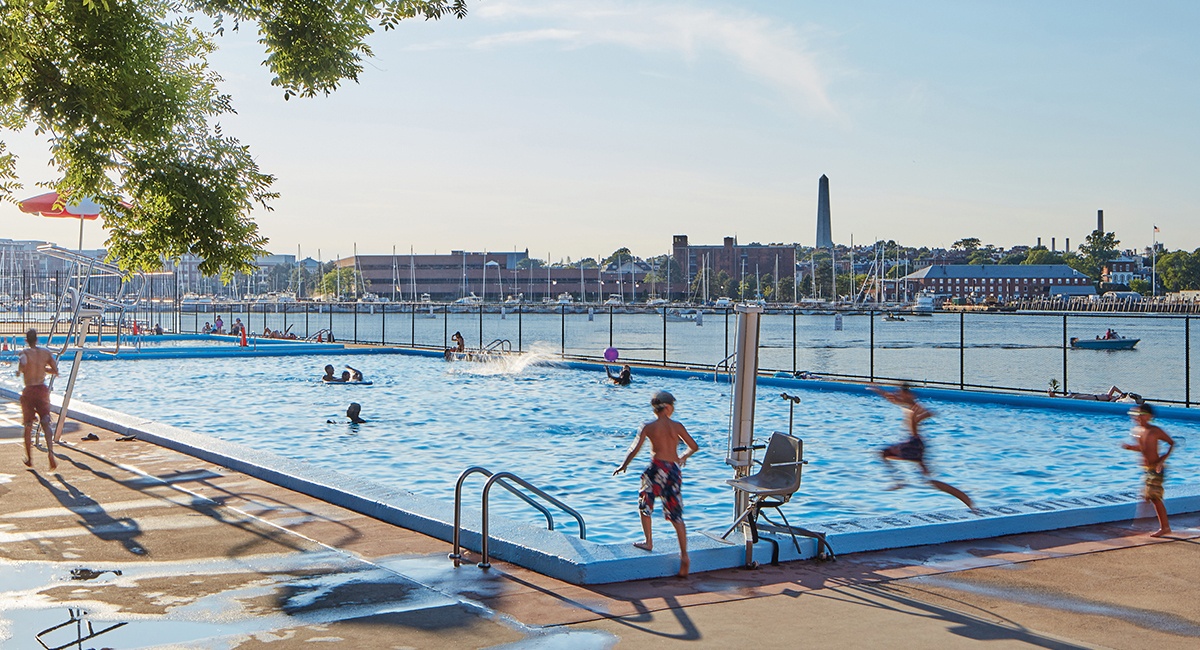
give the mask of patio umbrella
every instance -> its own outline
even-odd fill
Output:
[[[98,219],[102,207],[89,198],[85,198],[78,202],[69,204],[61,202],[57,192],[48,192],[19,202],[18,207],[23,212],[47,217],[76,218],[80,220],[79,250],[82,251],[83,229],[83,221]]]

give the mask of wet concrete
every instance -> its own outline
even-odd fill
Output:
[[[571,585],[499,562],[487,573],[468,563],[457,567],[445,558],[449,545],[138,440],[118,442],[114,433],[72,423],[55,472],[47,471],[45,454],[35,455],[35,471],[22,467],[16,405],[0,401],[0,647],[37,647],[36,634],[61,646],[76,629],[108,630],[89,642],[93,647],[287,648],[325,641],[358,648],[445,647],[581,648],[755,645],[761,647],[897,647],[1192,648],[1200,644],[1200,618],[1194,605],[1200,592],[1199,516],[1175,517],[1179,540],[1150,540],[1149,523],[1095,526],[988,540],[844,556],[834,563],[811,562],[588,587]],[[90,432],[101,440],[81,441]]]

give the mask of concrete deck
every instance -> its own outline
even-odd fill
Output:
[[[69,421],[57,471],[48,471],[45,453],[35,453],[33,471],[21,465],[19,408],[0,400],[0,647],[39,647],[36,635],[52,647],[76,640],[78,628],[100,633],[91,647],[287,648],[324,640],[358,648],[561,647],[565,648],[724,647],[748,641],[759,647],[1193,648],[1200,644],[1200,515],[1175,516],[1176,539],[1151,540],[1152,520],[845,556],[832,563],[799,562],[754,570],[734,569],[695,574],[687,579],[659,579],[594,586],[572,585],[499,562],[487,574],[470,564],[455,568],[446,558],[447,544],[142,441],[118,441],[112,432]],[[100,441],[80,440],[92,432]]]

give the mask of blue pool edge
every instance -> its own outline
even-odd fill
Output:
[[[74,400],[68,414],[77,420],[162,446],[410,530],[450,542],[452,502],[394,489],[256,449]],[[840,554],[950,542],[1130,520],[1136,516],[1141,496],[1136,490],[1056,499],[968,510],[964,508],[813,524],[792,515],[792,523],[825,532],[835,552]],[[670,576],[678,571],[678,549],[669,529],[660,531],[655,552],[649,554],[626,544],[599,544],[496,517],[491,521],[491,556],[575,584],[597,584]],[[942,389],[918,389],[921,394],[942,399],[1005,404],[1024,407],[1066,409],[1096,413],[1122,413],[1128,405],[1029,396],[984,394]],[[733,545],[693,530],[688,539],[693,572],[744,566],[746,553],[737,533]],[[1200,511],[1200,486],[1174,486],[1165,501],[1171,514]],[[864,384],[760,377],[762,386],[788,386],[854,392],[865,390]],[[480,544],[478,504],[464,504],[462,546],[478,552]],[[782,561],[812,558],[817,551],[814,541],[801,538],[798,553],[787,536],[777,536]],[[641,376],[712,377],[712,372],[640,367]],[[1194,419],[1195,410],[1168,407],[1159,409],[1162,418]],[[599,372],[602,364],[565,361],[555,365]],[[759,544],[754,551],[754,559],[763,564],[770,559],[769,544]],[[16,401],[18,392],[0,386],[0,393]],[[55,394],[56,412],[61,398]]]

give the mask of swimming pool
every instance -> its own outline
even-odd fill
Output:
[[[728,425],[729,385],[708,379],[638,375],[631,387],[612,387],[599,371],[585,372],[556,366],[455,363],[408,355],[380,355],[338,360],[315,355],[261,359],[153,359],[83,364],[76,393],[78,399],[279,454],[387,486],[405,489],[450,503],[457,474],[473,464],[516,473],[580,510],[588,522],[588,539],[600,542],[627,542],[640,536],[635,506],[639,472],[648,457],[645,451],[626,476],[612,477],[640,423],[650,418],[649,395],[658,388],[673,391],[679,400],[677,415],[703,448],[684,469],[686,516],[691,531],[720,531],[732,520],[732,498],[724,481],[733,475],[724,462]],[[963,489],[982,507],[1134,489],[1141,484],[1135,455],[1118,446],[1128,437],[1129,423],[1123,416],[1015,408],[1003,405],[927,400],[937,416],[927,425],[930,461],[938,478]],[[961,507],[952,497],[923,487],[888,492],[891,482],[877,457],[877,449],[901,439],[900,412],[882,399],[844,392],[799,390],[803,402],[796,412],[796,434],[804,439],[808,464],[800,493],[787,509],[790,520],[808,525],[844,519],[939,511]],[[1183,444],[1172,457],[1167,492],[1200,469],[1187,444],[1198,424],[1172,420],[1163,426]],[[756,414],[759,436],[788,427],[788,410],[775,389],[760,385]],[[323,365],[330,362],[362,369],[374,386],[328,386],[315,381]],[[540,514],[501,491],[493,491],[494,509],[510,518],[540,524]],[[345,424],[344,410],[350,401],[360,402],[369,424],[354,427]],[[470,484],[467,507],[478,508],[480,481]],[[556,517],[565,533],[575,531],[570,518]],[[659,537],[670,532],[656,515]]]

